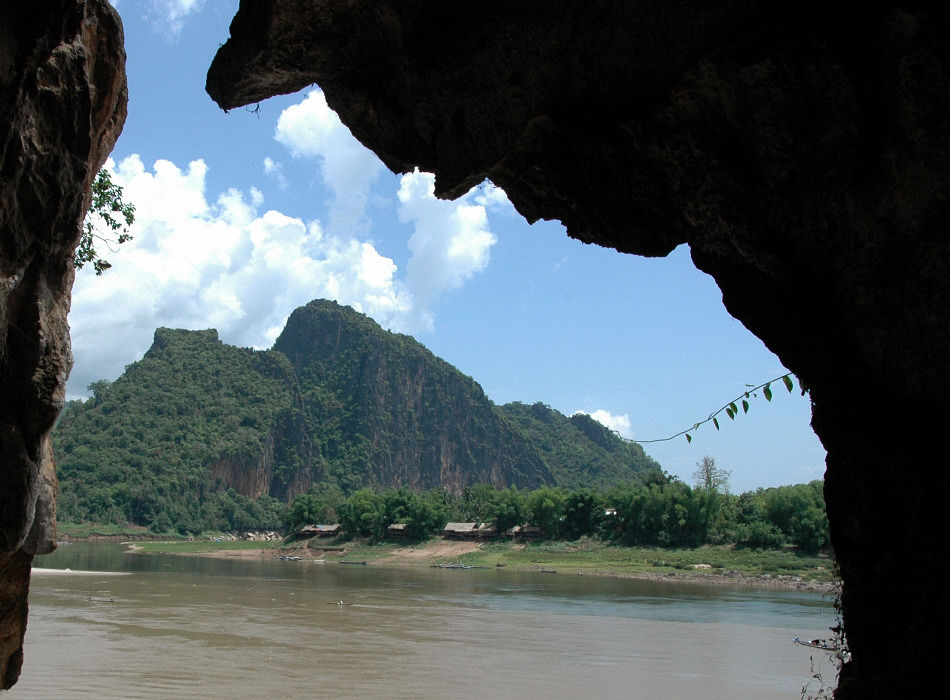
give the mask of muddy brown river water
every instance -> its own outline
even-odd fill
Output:
[[[819,594],[516,571],[363,566],[130,554],[118,545],[75,544],[36,560],[22,678],[6,698],[406,698],[603,698],[748,699],[798,698],[816,670],[833,679],[834,667],[828,655],[793,644],[793,637],[823,637],[835,620],[831,600]]]

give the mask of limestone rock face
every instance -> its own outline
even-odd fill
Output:
[[[320,444],[330,474],[339,482],[354,487],[392,488],[405,485],[418,490],[442,488],[456,494],[475,484],[488,483],[500,488],[512,486],[533,488],[555,482],[554,476],[527,439],[507,425],[476,382],[434,355],[412,338],[383,330],[373,321],[351,309],[326,300],[315,300],[293,312],[273,348],[286,356],[293,365],[303,397],[303,408],[308,424],[318,427],[313,441]]]
[[[72,261],[94,176],[114,145],[126,116],[125,56],[121,24],[115,11],[103,0],[47,0],[32,2],[0,0],[0,687],[8,688],[16,682],[22,659],[22,640],[26,622],[30,566],[33,556],[55,548],[55,473],[48,433],[64,402],[65,383],[72,363],[67,320],[74,271]]]
[[[420,167],[435,173],[437,194],[453,198],[487,177],[502,187],[526,219],[560,218],[571,236],[629,253],[660,256],[687,242],[696,265],[717,279],[727,309],[765,342],[811,389],[814,428],[828,450],[826,492],[833,540],[843,579],[844,622],[853,656],[842,672],[837,698],[910,697],[924,693],[943,668],[934,642],[950,622],[947,590],[933,576],[946,529],[935,481],[943,465],[932,454],[950,389],[950,235],[950,11],[944,2],[796,3],[665,1],[488,0],[465,4],[423,0],[311,0],[242,0],[228,40],[209,70],[207,91],[225,109],[318,84],[345,124],[395,172]]]

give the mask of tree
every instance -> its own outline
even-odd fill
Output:
[[[565,500],[565,494],[561,489],[543,486],[528,495],[528,503],[531,513],[531,522],[538,527],[547,538],[557,538],[560,533],[560,521],[563,514],[563,508]]]
[[[285,527],[292,532],[307,524],[328,524],[336,522],[337,518],[336,510],[344,500],[341,490],[334,484],[322,483],[311,486],[307,493],[297,496],[287,511],[285,519]]]
[[[592,535],[596,533],[605,516],[605,509],[603,498],[597,493],[589,489],[580,489],[582,490],[569,492],[566,496],[563,509],[564,513],[562,535],[568,539],[574,540],[584,535]]]
[[[464,489],[459,505],[460,513],[465,520],[474,520],[480,522],[487,522],[493,517],[498,493],[493,485],[480,483],[469,486]]]
[[[726,470],[716,467],[715,459],[707,455],[696,463],[697,469],[693,474],[692,477],[696,486],[705,490],[720,493],[728,493],[729,489],[729,478],[731,475],[731,470]]]
[[[498,491],[496,495],[493,516],[494,523],[499,532],[504,532],[517,525],[521,525],[525,523],[527,509],[526,492],[519,491],[515,486]]]
[[[379,539],[390,523],[386,522],[385,504],[382,496],[369,489],[363,488],[351,495],[338,507],[338,515],[344,530],[351,534]]]
[[[100,275],[112,266],[96,250],[97,245],[102,244],[115,253],[116,247],[133,239],[128,229],[134,222],[135,206],[122,200],[122,187],[114,183],[108,170],[103,168],[99,172],[92,186],[92,202],[83,225],[82,236],[74,254],[74,265],[79,270],[87,263],[92,263],[96,275]]]

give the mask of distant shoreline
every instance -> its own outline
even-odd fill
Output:
[[[377,546],[358,543],[322,548],[317,541],[303,541],[295,544],[259,543],[259,547],[235,548],[215,548],[211,542],[203,541],[200,548],[189,549],[195,542],[182,541],[168,542],[166,547],[151,545],[110,537],[110,541],[124,541],[130,551],[145,553],[152,551],[170,554],[219,558],[260,559],[292,557],[303,562],[319,562],[330,564],[365,562],[369,566],[440,566],[460,561],[478,562],[482,553],[480,543],[437,539],[412,546]],[[503,568],[526,571],[539,570],[562,575],[580,575],[635,579],[661,582],[716,586],[727,585],[798,591],[831,595],[837,591],[836,584],[824,581],[809,581],[793,575],[770,574],[748,575],[736,570],[712,570],[708,564],[697,564],[695,569],[657,572],[628,570],[620,572],[606,563],[594,561],[595,556],[581,552],[570,565],[544,564],[505,561],[479,568]],[[511,554],[523,550],[523,546],[513,545]],[[503,555],[502,559],[514,559]]]

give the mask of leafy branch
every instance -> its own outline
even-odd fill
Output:
[[[680,436],[685,436],[688,443],[692,441],[692,434],[703,424],[712,422],[716,429],[720,429],[719,416],[724,413],[733,421],[740,413],[740,406],[742,414],[748,413],[750,407],[749,400],[753,398],[757,398],[760,391],[767,401],[771,401],[773,395],[771,385],[780,381],[790,394],[793,390],[794,386],[791,374],[785,374],[757,386],[747,385],[748,389],[742,394],[712,413],[705,419],[694,424],[689,428],[665,438],[649,440],[637,440],[638,444],[670,441]],[[799,387],[803,396],[808,391],[799,378]]]
[[[133,239],[128,229],[134,221],[135,206],[122,200],[122,187],[114,183],[108,170],[103,168],[98,173],[92,187],[92,202],[83,225],[83,229],[80,241],[74,254],[74,266],[79,270],[87,263],[92,263],[97,277],[112,266],[96,251],[96,245],[103,244],[112,252],[116,252],[118,246]],[[98,227],[98,221],[108,229],[105,233]]]

